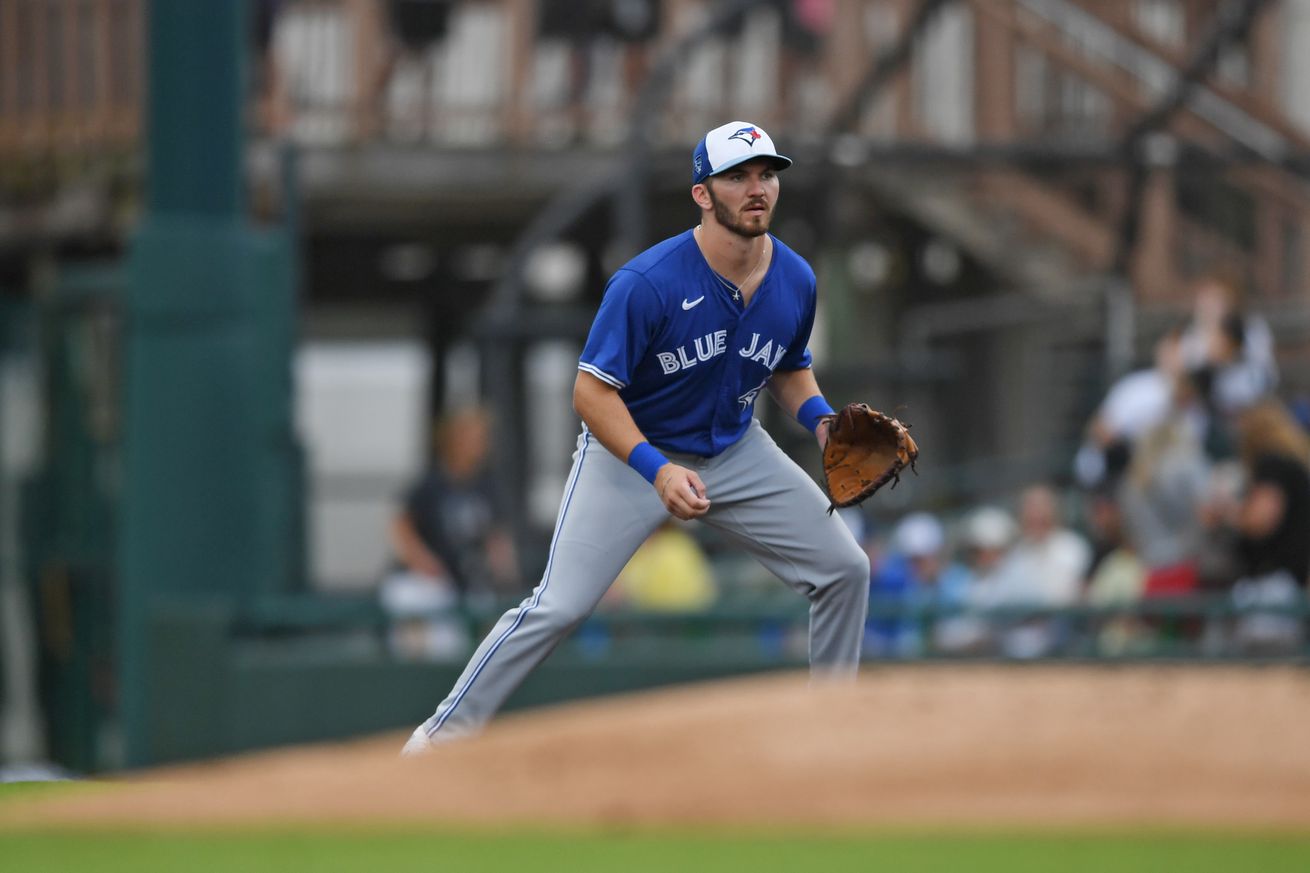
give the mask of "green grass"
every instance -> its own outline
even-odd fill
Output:
[[[0,804],[13,800],[34,798],[46,793],[62,793],[66,794],[88,783],[83,783],[71,781],[41,781],[32,782],[0,783]]]
[[[978,834],[748,835],[739,833],[720,836],[666,832],[546,834],[542,833],[348,832],[314,832],[171,834],[94,833],[0,834],[0,868],[28,872],[82,870],[112,873],[275,871],[279,873],[336,873],[340,871],[458,871],[462,873],[543,873],[550,870],[583,873],[671,873],[675,871],[786,871],[932,873],[1155,873],[1174,870],[1189,873],[1302,873],[1310,868],[1310,835],[1195,834],[1181,833]]]
[[[137,830],[0,831],[0,870],[33,873],[89,869],[101,873],[261,873],[342,873],[346,871],[494,873],[680,873],[684,871],[867,873],[1125,873],[1302,873],[1310,869],[1310,834],[1158,830],[1081,830],[1063,834],[1047,831],[834,831],[826,836],[797,830],[761,832],[578,830],[398,830],[330,827],[255,831],[223,830],[154,833]],[[109,786],[93,782],[0,784],[0,826],[8,807],[49,794],[103,789]]]

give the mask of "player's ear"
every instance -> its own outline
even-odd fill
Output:
[[[692,198],[701,209],[708,210],[713,208],[713,204],[706,183],[698,183],[692,186],[691,193]]]

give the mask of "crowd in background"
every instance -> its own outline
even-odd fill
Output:
[[[1031,482],[1013,501],[942,512],[913,511],[891,525],[877,526],[860,510],[846,510],[844,516],[871,556],[871,601],[865,648],[868,658],[968,655],[1037,658],[1080,651],[1104,655],[1151,653],[1165,636],[1184,637],[1193,648],[1257,654],[1292,651],[1303,644],[1303,619],[1298,613],[1310,572],[1310,432],[1277,395],[1278,374],[1269,326],[1243,305],[1239,284],[1213,275],[1197,282],[1191,319],[1170,327],[1155,341],[1153,364],[1115,380],[1092,416],[1067,483]],[[438,429],[434,467],[407,494],[391,528],[397,562],[382,584],[383,603],[394,616],[422,616],[440,607],[518,597],[525,590],[485,466],[489,437],[487,413],[474,410],[456,414]],[[693,525],[669,523],[641,547],[601,607],[670,612],[705,610],[736,583],[715,572]],[[419,620],[392,643],[403,652],[454,655],[470,643],[462,624]],[[1168,610],[1141,610],[1142,603],[1195,605],[1205,600],[1227,604],[1206,620],[1168,618]]]
[[[1296,651],[1304,642],[1304,621],[1299,612],[1310,572],[1310,436],[1306,424],[1277,395],[1278,375],[1271,332],[1263,317],[1245,307],[1239,283],[1222,276],[1205,276],[1194,285],[1195,303],[1190,319],[1166,330],[1156,341],[1153,364],[1114,381],[1088,424],[1085,442],[1074,460],[1071,488],[1042,483],[1024,489],[1014,515],[998,505],[973,509],[948,528],[932,513],[913,513],[870,545],[875,555],[868,651],[874,657],[982,653],[1025,659],[1080,650],[1111,655],[1156,652],[1167,635],[1200,651],[1260,654]],[[1187,620],[1167,620],[1171,607],[1211,605],[1204,618],[1193,608]]]

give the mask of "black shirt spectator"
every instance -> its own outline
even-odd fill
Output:
[[[462,596],[479,586],[492,576],[487,555],[489,542],[498,529],[497,519],[501,517],[497,511],[492,483],[486,472],[466,479],[456,479],[443,469],[431,469],[408,493],[404,505],[406,514],[416,533],[429,550],[445,564],[447,576]]]
[[[425,580],[430,585],[454,590],[462,599],[472,595],[518,594],[518,581],[512,543],[503,525],[490,472],[484,467],[489,451],[489,417],[480,409],[467,409],[450,416],[438,429],[438,451],[433,465],[408,493],[391,526],[391,540],[398,564],[395,571]]]
[[[1261,576],[1284,570],[1297,580],[1303,583],[1310,574],[1310,473],[1304,463],[1282,454],[1268,454],[1258,457],[1254,463],[1249,483],[1250,499],[1264,492],[1280,511],[1275,513],[1272,529],[1260,534],[1262,527],[1245,531],[1238,543],[1248,576]]]
[[[1260,402],[1243,412],[1238,421],[1241,457],[1246,476],[1246,491],[1238,512],[1239,552],[1247,576],[1264,576],[1284,570],[1296,587],[1304,587],[1310,572],[1310,438],[1281,402],[1271,399]]]

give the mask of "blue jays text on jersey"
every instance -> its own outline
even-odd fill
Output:
[[[755,399],[775,371],[809,368],[812,360],[807,346],[815,315],[816,281],[812,269],[801,257],[773,237],[773,256],[768,270],[748,304],[743,306],[708,266],[690,230],[652,247],[618,270],[610,280],[580,360],[579,368],[616,388],[642,434],[657,448],[712,458],[737,441],[750,425]]]

